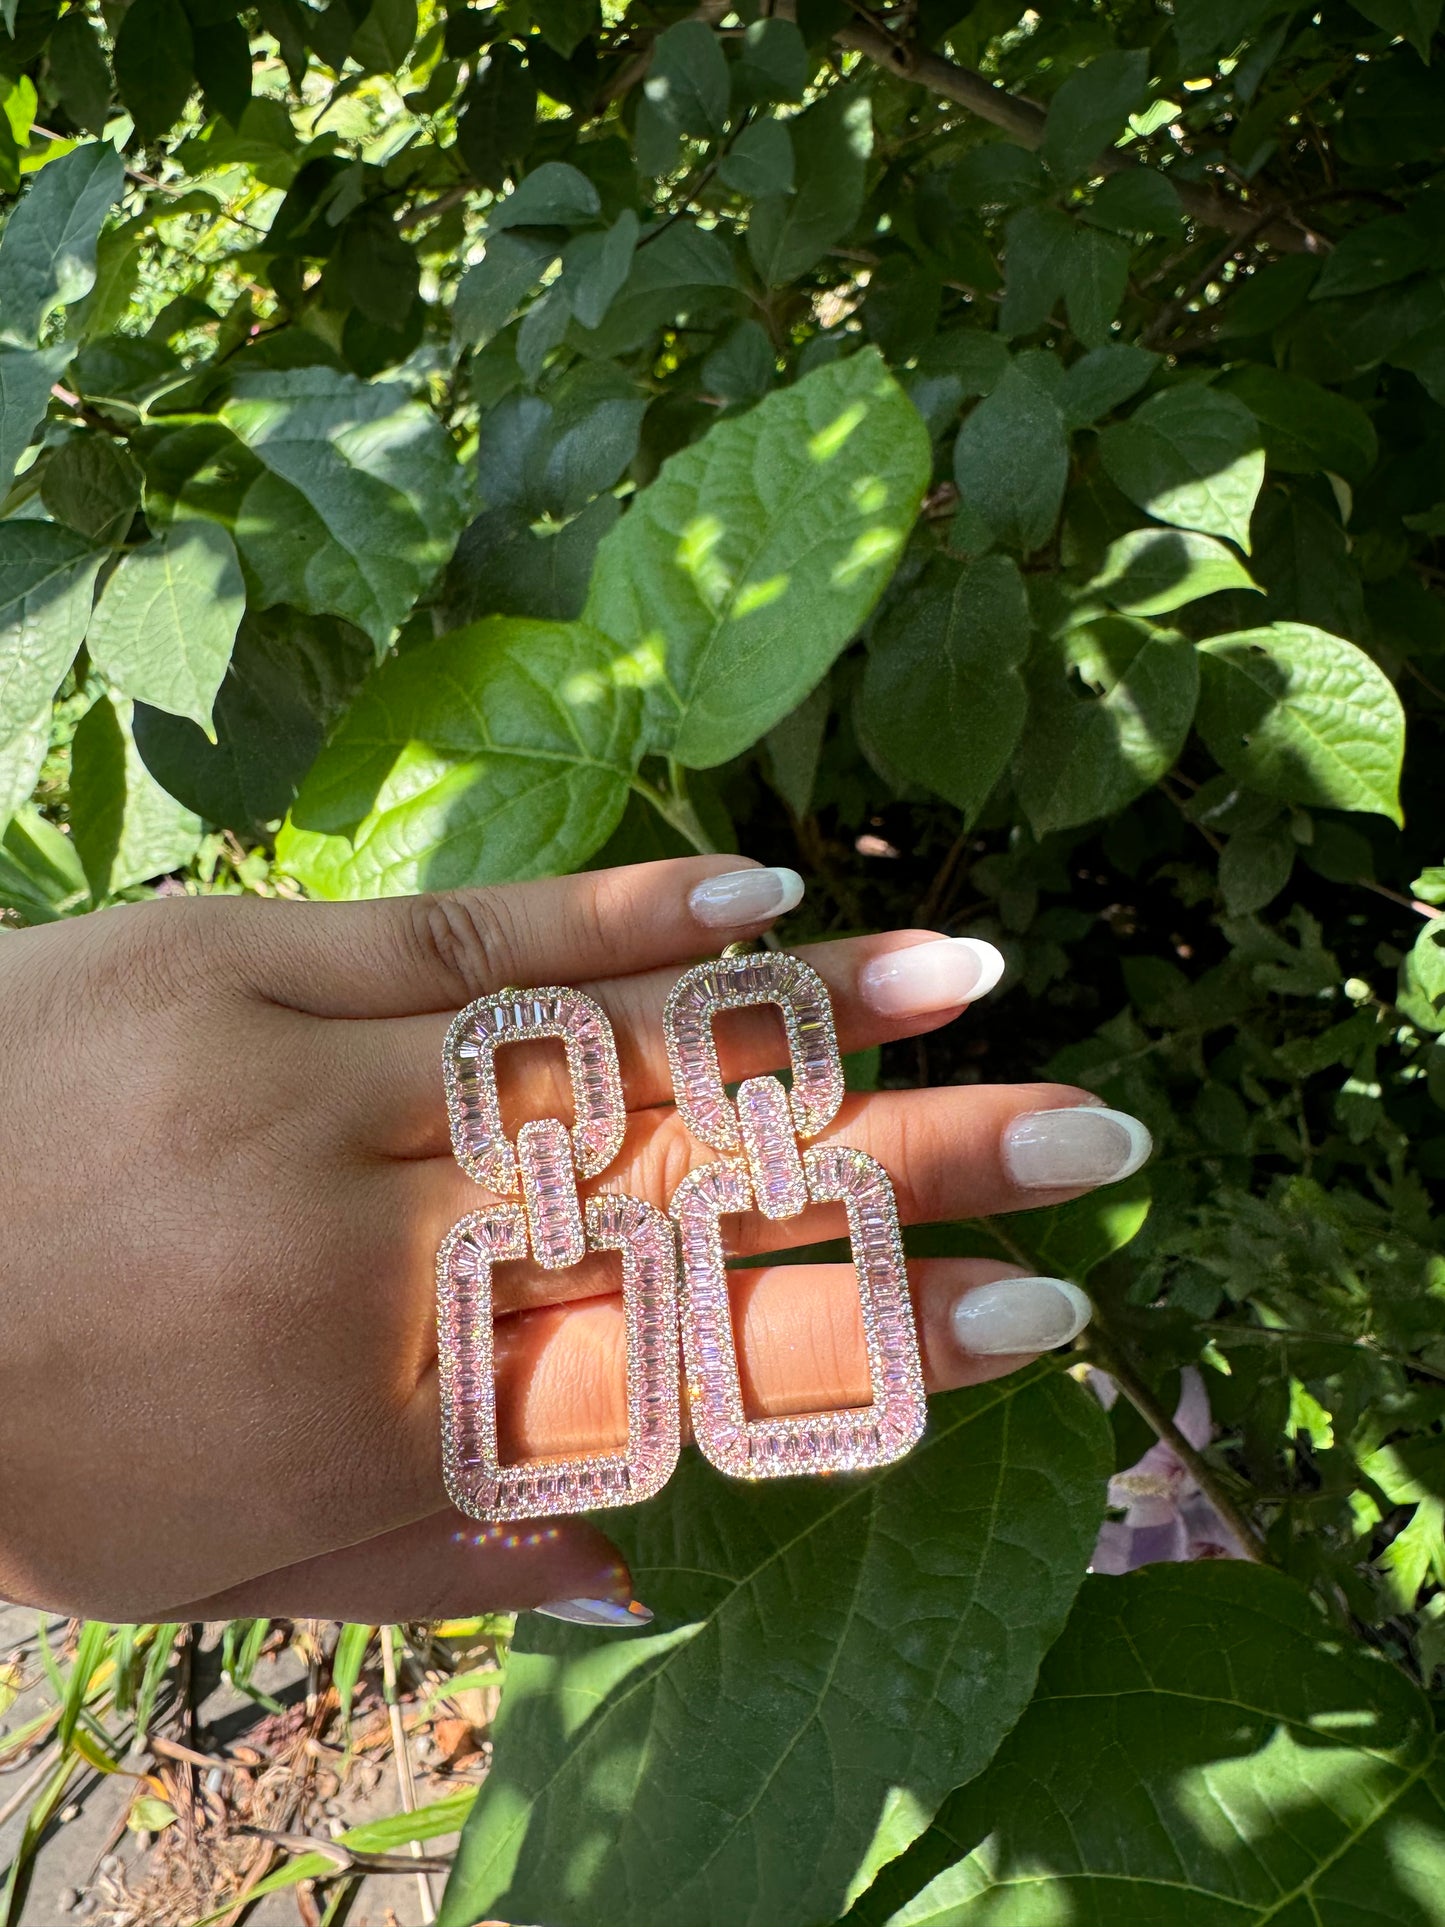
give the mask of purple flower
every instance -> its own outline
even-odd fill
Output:
[[[1109,1507],[1123,1511],[1123,1518],[1108,1520],[1101,1526],[1091,1566],[1094,1573],[1119,1575],[1153,1563],[1248,1557],[1235,1535],[1170,1445],[1160,1440],[1136,1464],[1109,1480]],[[1181,1397],[1173,1420],[1179,1431],[1196,1450],[1202,1450],[1214,1436],[1207,1392],[1200,1370],[1190,1366],[1182,1371]],[[1111,1408],[1119,1390],[1107,1373],[1091,1369],[1087,1381],[1106,1409]]]

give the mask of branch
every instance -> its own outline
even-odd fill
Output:
[[[855,21],[833,35],[837,44],[860,53],[899,78],[911,80],[952,101],[1009,134],[1019,144],[1034,150],[1041,145],[1047,116],[1044,108],[992,84],[983,75],[931,53],[904,47],[879,28]],[[1262,222],[1260,210],[1198,183],[1170,180],[1188,217],[1199,225],[1266,242],[1281,252],[1322,252],[1330,246],[1326,239],[1284,214],[1266,214]],[[1102,153],[1093,165],[1102,174],[1127,173],[1140,163],[1115,148]]]
[[[1113,1378],[1118,1387],[1155,1434],[1188,1469],[1201,1489],[1236,1537],[1246,1556],[1256,1563],[1268,1563],[1259,1535],[1226,1487],[1217,1469],[1187,1441],[1167,1412],[1113,1341],[1103,1331],[1096,1311],[1095,1320],[1079,1344],[1079,1350]]]

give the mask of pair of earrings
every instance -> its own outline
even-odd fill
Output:
[[[576,1179],[600,1175],[622,1147],[626,1116],[614,1035],[601,1006],[576,988],[509,989],[477,1000],[459,1013],[445,1040],[444,1073],[453,1147],[462,1170],[504,1200],[463,1217],[443,1241],[436,1261],[444,1475],[453,1504],[472,1517],[497,1523],[638,1502],[661,1490],[679,1455],[682,1364],[695,1443],[721,1472],[747,1478],[868,1468],[900,1458],[918,1440],[926,1418],[923,1384],[892,1181],[882,1166],[860,1149],[840,1144],[802,1148],[836,1118],[845,1091],[829,993],[813,968],[786,952],[727,954],[685,972],[665,1005],[666,1045],[678,1111],[691,1134],[723,1155],[691,1171],[673,1196],[670,1218],[643,1199],[610,1193],[581,1200]],[[872,1397],[866,1407],[769,1419],[747,1418],[728,1301],[722,1218],[755,1209],[774,1221],[794,1216],[810,1203],[841,1203],[846,1211],[861,1300]],[[496,1263],[530,1257],[544,1269],[563,1269],[591,1252],[619,1252],[627,1339],[628,1438],[624,1450],[608,1454],[503,1465],[498,1452],[491,1278]],[[574,1090],[572,1129],[553,1118],[528,1120],[511,1143],[503,1133],[494,1058],[504,1043],[561,1040]],[[774,1076],[751,1077],[727,1095],[712,1026],[718,1012],[767,1004],[780,1007],[791,1051],[792,1090]]]

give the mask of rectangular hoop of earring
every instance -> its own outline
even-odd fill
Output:
[[[857,1147],[833,1144],[800,1151],[797,1139],[814,1136],[835,1119],[845,1091],[828,990],[814,970],[797,957],[777,952],[728,956],[689,970],[673,989],[664,1017],[678,1111],[694,1136],[729,1155],[697,1168],[682,1181],[671,1203],[681,1243],[680,1308],[683,1352],[692,1425],[698,1447],[721,1471],[744,1479],[861,1469],[893,1462],[916,1444],[926,1422],[926,1399],[893,1185],[883,1166]],[[732,1327],[721,1219],[756,1207],[773,1220],[794,1216],[808,1204],[843,1203],[858,1281],[872,1397],[865,1407],[768,1419],[747,1418]],[[718,1011],[768,1003],[780,1006],[790,1045],[793,1075],[791,1092],[775,1077],[751,1078],[740,1086],[735,1104],[726,1094],[712,1025]]]
[[[581,1201],[576,1177],[596,1175],[618,1154],[626,1123],[614,1037],[602,1008],[578,990],[551,987],[482,997],[461,1012],[447,1034],[444,1071],[454,1152],[461,1167],[490,1190],[518,1197],[469,1213],[447,1234],[437,1255],[438,1345],[445,1482],[454,1505],[473,1518],[498,1523],[632,1503],[653,1496],[669,1479],[679,1455],[680,1419],[675,1236],[667,1216],[643,1200],[613,1193]],[[503,1465],[499,1456],[493,1327],[493,1270],[498,1263],[529,1257],[547,1269],[564,1269],[588,1253],[619,1252],[627,1343],[628,1438],[622,1452]],[[529,1120],[513,1144],[504,1137],[495,1073],[495,1053],[502,1043],[543,1038],[562,1040],[573,1080],[576,1121],[570,1131],[556,1119]]]

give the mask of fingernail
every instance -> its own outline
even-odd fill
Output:
[[[638,1601],[625,1602],[614,1599],[584,1597],[546,1602],[531,1609],[536,1613],[559,1620],[586,1626],[617,1628],[642,1626],[651,1621],[655,1615]]]
[[[874,1010],[886,1016],[906,1017],[951,1008],[983,996],[999,982],[1006,964],[1002,954],[988,941],[969,937],[940,939],[895,950],[872,960],[859,972],[859,993]]]
[[[1004,1130],[1003,1159],[1010,1177],[1018,1187],[1046,1189],[1107,1184],[1131,1175],[1148,1159],[1153,1147],[1150,1133],[1139,1119],[1113,1109],[1084,1105],[1020,1115]]]
[[[694,918],[709,928],[743,927],[775,918],[795,908],[803,898],[805,887],[801,876],[789,867],[748,868],[719,874],[694,887],[687,899]]]
[[[1048,1277],[1026,1277],[1001,1280],[966,1293],[953,1305],[951,1317],[955,1338],[967,1352],[977,1355],[1031,1354],[1054,1349],[1069,1342],[1088,1324],[1093,1309],[1085,1293],[1072,1283]]]

